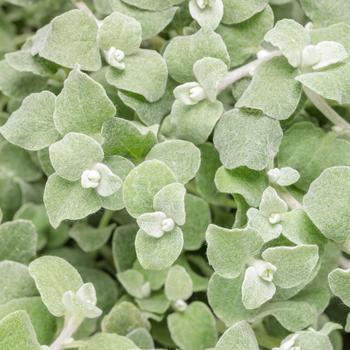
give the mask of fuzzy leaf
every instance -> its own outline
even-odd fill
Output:
[[[64,87],[61,91],[57,98],[54,116],[55,125],[58,131],[63,135],[72,132],[79,132],[92,135],[100,133],[102,125],[105,121],[110,119],[115,115],[116,111],[115,107],[108,97],[103,87],[86,74],[75,68],[68,76],[64,83]]]
[[[246,166],[251,169],[256,170],[263,170],[274,158],[278,151],[281,140],[283,135],[282,130],[278,122],[263,116],[234,109],[225,113],[220,120],[215,129],[214,136],[214,144],[220,155],[220,159],[224,166],[229,169],[233,169],[242,166]]]
[[[234,24],[242,22],[247,20],[256,14],[262,11],[268,4],[268,0],[239,0],[233,1],[227,0],[223,0],[225,10],[224,12],[223,23],[228,24]]]
[[[9,260],[16,261],[22,263],[27,263],[33,259],[36,255],[37,244],[38,236],[36,229],[32,222],[27,220],[14,220],[16,221],[7,222],[0,225],[0,260]]]
[[[180,36],[173,39],[166,48],[164,53],[164,57],[168,65],[169,73],[173,79],[180,83],[183,83],[194,80],[193,65],[199,60],[205,57],[210,57],[220,59],[228,66],[230,61],[225,45],[220,36],[208,28],[203,28],[194,34],[189,36]]]
[[[345,305],[350,306],[350,295],[349,291],[350,281],[350,271],[337,268],[330,273],[328,277],[329,285],[334,295],[338,297],[342,300]]]
[[[203,8],[201,8],[196,0],[190,0],[189,4],[189,8],[191,16],[196,20],[201,27],[207,27],[211,28],[215,30],[219,24],[223,16],[224,12],[224,7],[223,0],[214,0],[210,6],[206,6]]]
[[[152,237],[143,231],[139,230],[136,237],[135,244],[137,258],[144,269],[157,270],[162,270],[170,267],[180,255],[183,247],[183,234],[180,228],[176,227],[173,231],[165,233],[161,238],[156,238]]]
[[[26,312],[21,310],[22,311],[17,311],[10,314],[1,320],[0,321],[0,337],[1,341],[0,344],[2,350],[40,350],[40,345],[37,339],[34,328],[28,315]]]
[[[193,285],[192,280],[189,275],[184,268],[178,265],[174,265],[169,271],[165,283],[165,287],[164,291],[167,298],[172,301],[184,300],[184,301],[191,297],[193,290]]]
[[[157,160],[150,160],[142,163],[131,171],[126,178],[123,187],[123,194],[126,208],[131,216],[136,218],[142,214],[153,211],[153,199],[156,193],[165,186],[176,181],[174,174],[167,165]]]
[[[349,237],[349,232],[347,228],[350,215],[350,207],[347,200],[349,190],[350,172],[350,167],[334,167],[325,170],[310,186],[308,193],[304,197],[304,210],[323,235],[337,242],[345,242]]]
[[[196,144],[200,144],[206,142],[206,141],[212,132],[217,122],[222,115],[223,111],[224,111],[222,103],[218,101],[212,102],[204,100],[193,106],[188,106],[178,101],[175,101],[172,108],[170,121],[174,125],[176,136],[181,139],[190,141]]]
[[[80,287],[82,286],[83,282],[81,277],[74,267],[64,260],[64,259],[52,256],[43,256],[33,261],[29,266],[29,270],[30,274],[34,280],[37,288],[39,291],[43,302],[51,313],[56,317],[60,317],[64,315],[65,309],[62,298],[64,293],[67,291],[77,292]]]
[[[181,4],[185,0],[124,0],[124,2],[133,6],[143,9],[154,11],[158,11],[169,8],[173,6]]]
[[[184,350],[202,350],[215,345],[217,338],[217,332],[215,324],[215,320],[209,308],[204,303],[198,302],[194,302],[182,313],[176,313],[169,315],[167,321],[170,332],[172,338],[179,347]]]
[[[114,12],[105,18],[102,22],[99,28],[98,37],[98,42],[101,50],[107,50],[114,46],[117,49],[121,50],[127,55],[134,53],[140,47],[142,39],[142,31],[140,23],[132,17],[123,14],[118,12]]]
[[[39,51],[39,55],[46,59],[68,68],[73,68],[77,63],[82,70],[95,71],[101,68],[101,60],[97,42],[97,25],[94,19],[84,11],[78,10],[72,10],[55,17],[48,27],[45,39],[41,38],[37,38],[40,43],[41,47]]]
[[[70,181],[78,181],[84,171],[93,168],[95,164],[100,162],[103,160],[104,156],[102,148],[99,143],[92,138],[86,135],[72,132],[64,136],[63,139],[51,145],[49,149],[51,162],[53,167],[58,175],[63,178]]]
[[[97,349],[104,350],[112,350],[116,349],[116,347],[120,350],[138,350],[139,348],[135,345],[133,341],[123,336],[111,333],[97,333],[88,339],[85,345],[79,348],[81,350],[93,350]]]
[[[0,129],[1,134],[10,142],[20,147],[33,151],[42,149],[48,146],[57,140],[59,136],[53,121],[53,116],[56,97],[50,91],[44,91],[37,94],[32,94],[24,99],[20,108],[13,113],[5,124]]]
[[[155,51],[151,50],[140,49],[133,54],[125,57],[124,61],[126,66],[124,70],[121,70],[110,67],[105,75],[108,83],[119,89],[135,93],[143,96],[148,102],[154,102],[160,99],[164,95],[166,88],[168,76],[168,70],[165,62],[162,56]]]
[[[292,288],[302,283],[309,278],[315,267],[319,259],[318,248],[316,245],[300,245],[293,247],[277,247],[269,248],[262,253],[262,257],[276,267],[278,269],[274,274],[273,282],[282,288]]]
[[[260,110],[266,115],[274,119],[281,120],[288,119],[297,109],[301,96],[302,91],[301,86],[295,79],[297,71],[289,65],[285,58],[278,57],[259,65],[254,75],[252,82],[237,103],[235,107],[244,108],[250,108]]]
[[[84,189],[79,182],[71,182],[64,179],[53,173],[48,179],[45,187],[44,198],[44,202],[51,224],[56,229],[63,220],[79,220],[99,210],[101,206],[101,202],[95,190],[93,189]]]
[[[263,244],[262,240],[256,231],[251,229],[232,229],[232,230],[213,225],[209,225],[206,235],[206,238],[208,246],[207,253],[209,262],[213,267],[215,271],[219,273],[222,277],[229,278],[236,278],[241,274],[248,260],[258,254]]]

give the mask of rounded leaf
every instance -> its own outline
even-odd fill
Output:
[[[193,286],[192,279],[183,267],[178,265],[174,265],[176,266],[171,267],[169,271],[165,283],[165,287],[164,291],[166,296],[169,300],[174,301],[182,300],[184,301],[191,297],[193,290]]]

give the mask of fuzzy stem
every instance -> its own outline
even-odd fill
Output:
[[[262,63],[270,60],[275,57],[281,56],[282,55],[280,51],[273,51],[260,58],[259,58],[251,62],[232,71],[228,73],[221,83],[220,83],[218,87],[218,91],[221,92],[234,83],[239,80],[245,77],[250,76],[253,71]]]
[[[114,213],[113,211],[109,210],[106,209],[104,212],[102,217],[99,223],[99,224],[98,228],[102,228],[107,227]]]
[[[299,209],[303,207],[301,203],[285,188],[278,186],[274,186],[278,194],[287,204],[290,209]]]
[[[320,112],[330,121],[336,126],[340,128],[348,133],[350,133],[350,124],[345,120],[329,105],[325,99],[324,99],[319,95],[308,88],[304,86],[304,91],[306,95],[309,99]]]
[[[49,346],[49,350],[62,350],[65,346],[67,341],[72,337],[75,332],[79,327],[83,320],[78,320],[73,317],[66,320],[64,327],[59,335],[53,343]]]

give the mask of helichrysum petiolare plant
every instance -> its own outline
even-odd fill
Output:
[[[200,350],[349,350],[350,305],[350,0],[27,0],[0,0],[0,350],[142,350],[161,349]]]

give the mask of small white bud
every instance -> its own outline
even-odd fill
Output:
[[[276,168],[269,170],[268,173],[268,177],[271,183],[277,183],[278,179],[279,180],[281,173],[280,169]]]
[[[161,226],[162,226],[162,230],[165,232],[169,232],[173,230],[175,228],[175,224],[174,220],[170,218],[167,218],[163,220]]]
[[[271,214],[268,220],[269,220],[270,224],[276,224],[280,222],[281,222],[282,218],[281,214],[277,213],[273,213],[275,214]]]
[[[294,334],[291,338],[286,341],[284,341],[280,347],[280,350],[301,350],[300,346],[296,345],[297,337],[298,339],[298,334]]]
[[[126,67],[125,63],[123,61],[125,57],[125,53],[121,50],[117,49],[114,47],[112,47],[105,53],[106,59],[109,64],[114,67],[121,70],[124,70]]]
[[[309,23],[306,23],[305,27],[304,25],[305,30],[309,31],[313,30],[314,26],[312,22],[307,22]]]
[[[178,311],[182,312],[186,310],[188,305],[187,304],[185,301],[181,300],[177,300],[174,304],[175,307],[177,311]]]
[[[204,90],[198,83],[198,86],[196,86],[190,89],[189,94],[190,98],[195,102],[198,102],[206,98],[206,95]]]
[[[256,272],[260,278],[268,282],[272,282],[274,273],[277,269],[275,266],[268,262],[261,260],[256,260],[250,265],[254,267]]]
[[[197,4],[198,7],[203,10],[207,8],[207,7],[211,7],[216,0],[195,0]]]
[[[303,49],[302,56],[302,66],[313,66],[320,62],[322,57],[320,52],[317,46],[315,45],[308,45]]]
[[[82,173],[81,178],[81,186],[84,188],[97,188],[99,184],[101,179],[101,175],[100,174],[97,170],[93,169],[89,170],[86,170]]]

